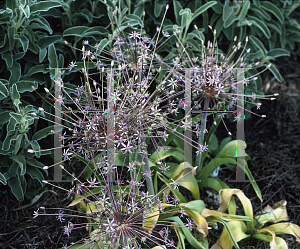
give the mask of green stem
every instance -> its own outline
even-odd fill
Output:
[[[144,172],[150,172],[150,168],[148,160],[148,156],[147,147],[144,138],[142,139],[143,149],[143,150],[145,154],[142,161],[144,166]],[[150,195],[154,196],[155,194],[153,184],[152,177],[150,176],[145,178],[147,187],[147,189]]]
[[[200,146],[203,146],[204,140],[204,131],[206,128],[207,116],[207,112],[209,104],[209,99],[206,98],[204,101],[204,109],[205,111],[202,116],[201,126],[200,130],[200,134],[198,140],[198,147],[200,150]],[[201,162],[202,157],[202,153],[199,153],[196,157],[196,162],[195,166],[198,166],[197,171],[197,176],[201,170],[202,167]]]

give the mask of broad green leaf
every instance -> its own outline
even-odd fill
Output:
[[[49,64],[49,68],[57,68],[58,66],[57,57],[55,48],[54,44],[50,44],[48,48],[48,56]]]
[[[209,153],[212,153],[217,150],[218,146],[219,146],[218,141],[218,140],[215,134],[213,134],[211,138],[210,143],[208,149],[209,147]]]
[[[236,220],[243,221],[247,221],[252,222],[252,219],[250,217],[246,216],[239,215],[229,214],[208,209],[204,208],[201,212],[201,215],[205,217],[213,216],[221,218],[226,221]]]
[[[192,193],[194,199],[199,200],[200,200],[200,194],[198,186],[197,181],[194,176],[192,172],[191,172],[194,168],[188,162],[184,162],[179,165],[178,166],[174,172],[171,177],[172,179],[178,181],[178,184],[187,189]]]
[[[139,26],[143,27],[143,23],[140,17],[137,16],[133,14],[129,14],[125,16],[123,20],[123,23],[127,24],[130,23],[132,27],[133,26],[136,26],[136,24],[141,25]]]
[[[18,176],[16,174],[16,176],[9,179],[8,182],[9,187],[10,185],[11,190],[14,195],[18,200],[23,201],[24,199],[24,191],[22,187],[21,186],[21,182]]]
[[[173,226],[173,230],[174,229],[177,236],[178,241],[179,245],[179,248],[181,249],[185,249],[186,247],[185,248],[185,243],[184,241],[185,237],[182,231],[179,227],[175,226]],[[153,247],[152,249],[154,249]]]
[[[9,120],[9,122],[7,126],[7,132],[11,131],[15,131],[16,125],[21,122],[22,116],[22,115],[15,113],[11,112],[8,114],[12,117]],[[11,115],[13,114],[14,116]]]
[[[18,134],[17,138],[16,139],[15,145],[15,149],[13,153],[13,155],[17,155],[18,152],[20,148],[24,134]]]
[[[190,45],[189,47],[194,51],[196,51],[200,52],[202,49],[201,45],[199,41],[196,41],[192,39],[186,39],[186,43]]]
[[[283,24],[281,24],[281,27],[282,33],[279,37],[280,39],[281,47],[285,47],[286,45],[286,26]]]
[[[47,53],[47,49],[46,48],[40,49],[39,47],[39,63],[43,62],[43,61],[45,58]]]
[[[22,80],[19,81],[15,84],[17,87],[19,93],[24,93],[26,91],[33,92],[32,85],[36,90],[38,87],[38,83],[34,81]]]
[[[7,70],[9,70],[11,74],[9,79],[10,85],[11,85],[19,81],[21,74],[21,67],[19,63],[15,61],[14,61],[13,65]]]
[[[10,176],[14,176],[19,175],[18,173],[19,167],[18,163],[14,162],[11,163],[11,161],[9,165],[8,173]]]
[[[59,68],[62,68],[64,65],[64,56],[61,54],[59,54],[58,64]]]
[[[224,22],[222,18],[223,17],[220,17],[217,22],[214,29],[218,32],[216,32],[216,37],[218,37],[223,28]]]
[[[173,1],[174,11],[176,22],[178,24],[180,24],[181,16],[180,18],[179,13],[182,9],[182,7],[180,3],[178,2],[180,1],[175,0]]]
[[[7,31],[9,44],[9,50],[12,51],[15,44],[14,33],[15,35],[15,28],[13,27],[8,27]]]
[[[268,39],[272,36],[271,35],[270,31],[265,23],[256,17],[248,15],[247,20],[249,20],[254,25],[260,29]]]
[[[35,151],[39,151],[37,152],[35,152],[35,156],[39,158],[41,154],[41,153],[40,151],[39,153],[40,147],[37,141],[34,140],[32,141],[29,140],[28,142],[31,146],[31,150],[32,149]]]
[[[39,38],[37,42],[37,44],[40,48],[41,49],[47,48],[50,44],[57,43],[57,42],[62,40],[62,36],[60,35],[50,35],[52,36],[47,36]]]
[[[4,175],[0,172],[0,183],[1,183],[5,185],[7,184],[7,180]]]
[[[26,173],[26,161],[24,156],[22,155],[17,155],[9,157],[18,164],[21,170],[20,174],[23,175]]]
[[[262,19],[266,19],[266,20],[270,21],[271,19],[270,15],[266,12],[265,12],[263,8],[260,7],[256,4],[251,4],[250,9],[252,11],[256,13],[256,16],[258,16],[262,18]]]
[[[258,60],[256,59],[260,59],[264,57],[265,57],[265,56],[262,51],[262,50],[256,48],[257,50],[256,52],[250,53],[245,56],[245,59],[250,60],[254,59]]]
[[[205,208],[205,204],[203,200],[195,200],[191,201],[187,203],[188,205],[187,207],[197,213],[199,213]],[[182,204],[185,205],[187,204]]]
[[[88,192],[84,194],[82,194],[82,197],[78,197],[69,204],[68,207],[74,206],[75,205],[79,203],[85,198],[90,196],[93,195],[97,194],[101,192],[102,189],[103,191],[103,187],[96,187],[98,188],[94,188],[92,189]]]
[[[236,163],[236,159],[232,158],[214,158],[207,164],[202,168],[199,174],[198,178],[202,177],[207,177],[219,166],[226,164],[231,164],[235,165]]]
[[[142,17],[142,15],[144,10],[143,6],[137,6],[134,10],[133,14],[134,14],[140,17],[141,19]]]
[[[63,36],[77,36],[82,37],[83,33],[90,28],[86,26],[75,26],[77,27],[72,27],[67,29],[63,32]]]
[[[280,9],[275,5],[272,3],[268,1],[262,1],[261,4],[262,8],[265,9],[265,10],[270,12],[274,15],[275,15],[278,20],[282,23],[284,22],[284,18],[282,13]]]
[[[41,129],[34,134],[32,138],[34,140],[38,141],[44,138],[49,135],[51,135],[54,133],[51,133],[51,130],[54,130],[54,125]]]
[[[282,34],[282,30],[280,24],[277,24],[279,23],[273,20],[269,21],[271,22],[266,22],[267,26],[268,26],[272,29],[276,31],[277,33],[281,35]]]
[[[158,171],[158,176],[165,184],[161,189],[159,192],[163,189],[166,189],[163,191],[168,192],[170,192],[170,190],[177,199],[178,199],[179,203],[185,203],[187,202],[185,198],[181,193],[181,192],[176,189],[172,184],[170,189],[170,187],[166,188],[166,185],[171,186],[169,185],[173,183],[173,182],[167,179],[161,174]]]
[[[183,233],[185,237],[191,246],[193,246],[193,248],[200,249],[208,249],[205,247],[198,241],[197,240],[186,227],[182,220],[178,217],[177,216],[175,217],[170,217],[163,220],[168,220],[173,221],[177,223],[177,226],[176,224],[173,226],[176,226],[178,230],[182,230]]]
[[[0,100],[1,100],[9,96],[8,90],[7,89],[4,83],[3,82],[7,83],[5,81],[5,80],[0,79]]]
[[[246,16],[251,4],[249,0],[245,0],[247,1],[244,3],[243,2],[243,6],[239,16],[239,20],[243,20]]]
[[[204,4],[200,7],[194,12],[192,17],[192,21],[205,11],[218,3],[217,1],[209,1],[209,2]]]
[[[272,59],[283,56],[290,56],[290,53],[286,50],[282,48],[274,48],[276,49],[272,49],[267,52],[267,56],[271,57]]]
[[[269,72],[270,70],[278,82],[282,82],[282,77],[280,73],[276,67],[272,64],[271,65],[268,69],[269,69]]]
[[[232,6],[230,6],[230,2],[228,1],[226,1],[223,7],[223,12],[222,17],[224,24],[224,28],[226,28],[231,25],[233,21],[234,21],[236,17],[234,11],[234,7]]]
[[[159,17],[162,11],[165,6],[165,4],[163,3],[158,2],[160,1],[155,1],[154,4],[154,14],[156,18]]]
[[[96,36],[94,35],[105,36],[109,33],[108,32],[105,28],[100,26],[95,26],[97,27],[90,27],[83,32],[82,35],[83,36],[87,36],[85,37],[89,36],[94,37]],[[126,22],[126,27],[128,27],[127,24]]]
[[[42,168],[45,166],[43,163],[42,163],[33,158],[29,159],[26,159],[26,163],[31,166],[41,169],[43,169],[46,173],[48,176],[48,171]]]
[[[251,42],[263,53],[264,57],[266,56],[267,52],[267,51],[262,42],[256,37],[252,35],[250,35],[250,37],[249,37]]]
[[[67,4],[61,1],[60,2],[54,1],[42,1],[44,2],[39,2],[35,3],[30,6],[31,13],[33,14],[50,10],[52,8],[58,7],[62,7],[62,4],[66,6],[64,7],[70,7]]]
[[[226,28],[223,28],[222,32],[223,30],[223,32],[226,36],[229,41],[232,40],[233,40],[234,36],[234,25],[231,25]]]
[[[235,140],[228,142],[223,148],[216,156],[216,158],[227,158],[225,157],[232,158],[237,157],[248,156],[246,152],[244,151],[246,148],[246,144],[244,141],[240,140]],[[243,149],[239,150],[237,149],[238,147]]]
[[[2,53],[2,60],[3,58],[6,62],[8,68],[10,68],[13,64],[13,55],[12,51],[8,51],[4,53]]]
[[[293,224],[284,222],[285,223],[281,223],[270,225],[268,228],[272,230],[276,235],[279,234],[284,234],[293,235],[298,243],[300,242],[300,228],[297,224]]]
[[[37,65],[35,66],[30,68],[26,75],[26,77],[28,77],[32,75],[33,74],[43,72],[41,73],[45,74],[49,72],[45,67],[45,65]]]
[[[29,42],[28,38],[24,35],[22,35],[21,37],[20,35],[20,40],[22,44],[23,51],[26,52],[28,48],[29,44]]]
[[[50,25],[46,19],[44,17],[40,16],[38,17],[40,18],[36,18],[30,19],[31,22],[29,26],[32,30],[37,29],[41,29],[45,30],[51,34],[53,33],[53,31]]]
[[[281,200],[273,205],[272,207],[269,205],[266,206],[261,212],[261,214],[255,216],[255,220],[257,221],[259,226],[261,227],[266,223],[270,222],[271,223],[277,223],[283,221],[287,221],[289,218],[287,213],[286,206],[287,202],[285,200]]]
[[[46,185],[41,181],[45,179],[44,178],[43,174],[40,171],[40,170],[34,167],[28,166],[27,169],[26,173],[30,175],[32,179],[37,179],[42,186]]]
[[[189,8],[184,8],[186,9],[182,9],[179,13],[180,16],[181,14],[181,27],[189,27],[186,25],[189,25],[191,21],[192,17],[193,14]]]
[[[217,4],[213,5],[212,8],[217,15],[220,16],[222,14],[223,8],[223,6],[219,3],[221,2],[217,2]]]
[[[209,221],[216,221],[224,225],[224,227],[221,235],[217,241],[211,248],[212,249],[216,249],[220,247],[221,244],[223,249],[232,249],[233,245],[236,249],[239,249],[237,242],[242,240],[251,236],[251,235],[246,234],[247,230],[247,228],[244,222],[240,221],[230,221],[226,223],[224,220],[217,217],[212,218],[208,217]]]
[[[14,101],[19,100],[20,100],[20,95],[18,91],[17,86],[16,84],[13,84],[10,89],[11,93],[11,96]]]
[[[95,47],[96,47],[96,54],[97,54],[99,55],[105,47],[109,44],[109,40],[106,38],[102,39]]]
[[[150,159],[156,162],[165,158],[172,156],[177,159],[180,163],[184,161],[184,151],[181,149],[177,147],[173,148],[173,146],[165,151],[162,148],[157,154],[157,151],[154,152],[150,157]]]
[[[202,239],[206,238],[208,234],[208,224],[204,217],[201,214],[194,211],[190,209],[188,205],[187,204],[184,208],[185,213],[191,218],[194,223],[194,224],[196,228],[195,228],[198,232],[202,234]]]
[[[2,150],[5,151],[9,151],[11,149],[11,145],[12,139],[16,132],[14,131],[16,130],[9,130],[7,133],[2,145]]]
[[[30,7],[28,5],[24,6],[23,4],[21,4],[20,3],[19,8],[25,15],[27,19],[28,18],[30,17]]]
[[[268,235],[264,233],[268,232],[263,229],[259,229],[254,235],[253,238],[264,241],[268,242],[272,242],[273,247],[269,247],[272,249],[276,246],[275,248],[280,249],[289,249],[285,241],[285,240],[280,237],[275,237],[275,246],[273,242],[274,241],[274,237],[272,235]],[[270,230],[269,231],[270,233]]]
[[[93,20],[93,16],[91,12],[87,9],[80,9],[80,11],[79,12],[75,12],[72,16],[72,18],[73,20],[85,18],[88,22],[88,23],[92,23]]]
[[[11,111],[5,110],[7,111],[2,111],[1,114],[0,125],[0,129],[4,123],[8,122],[10,118],[11,118],[9,114]]]

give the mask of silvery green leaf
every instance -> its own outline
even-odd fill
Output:
[[[1,100],[9,96],[8,90],[7,89],[4,83],[2,82],[6,82],[4,80],[0,79],[0,100]]]

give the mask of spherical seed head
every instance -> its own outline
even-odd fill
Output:
[[[42,112],[44,112],[44,109],[41,107],[37,108]]]
[[[166,5],[166,10],[170,9],[169,8],[169,4]]]
[[[31,149],[26,150],[30,153],[34,153],[35,152]]]
[[[35,87],[33,86],[30,87],[34,90],[35,90]]]
[[[265,115],[261,115],[262,118],[265,118],[267,116]]]
[[[48,93],[49,93],[49,90],[46,88],[44,88],[45,92]]]
[[[49,168],[48,166],[44,166],[43,169],[45,169],[45,170]]]

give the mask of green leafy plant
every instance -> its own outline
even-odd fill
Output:
[[[246,239],[254,238],[265,241],[270,242],[270,249],[287,249],[288,247],[284,239],[283,239],[276,235],[284,234],[293,235],[299,243],[300,241],[300,227],[295,224],[284,222],[288,220],[288,217],[286,209],[287,202],[283,200],[277,203],[272,207],[268,206],[257,215],[253,215],[253,209],[250,201],[241,190],[235,189],[224,189],[219,192],[221,205],[217,211],[205,209],[201,210],[201,215],[205,217],[210,222],[220,222],[220,218],[227,220],[227,226],[225,226],[221,235],[217,242],[210,248],[215,249],[221,246],[225,249],[231,249],[232,247],[239,248],[237,242]],[[228,217],[234,216],[236,211],[236,206],[232,204],[233,194],[238,197],[242,204],[246,219],[228,219]],[[228,209],[228,214],[224,212]],[[267,225],[265,224],[275,223],[271,225]]]
[[[31,105],[21,101],[20,92],[33,91],[32,87],[26,89],[26,85],[14,84],[9,88],[0,80],[0,94],[1,108],[0,110],[2,114],[1,125],[2,128],[6,126],[6,133],[1,134],[0,149],[1,158],[0,167],[0,175],[1,189],[3,189],[3,185],[9,186],[11,191],[17,199],[21,201],[24,200],[24,196],[31,188],[35,188],[39,185],[43,187],[44,175],[48,175],[47,170],[43,169],[45,165],[36,159],[39,158],[43,155],[49,154],[49,152],[38,152],[34,154],[28,153],[28,149],[40,150],[40,146],[38,141],[50,134],[53,126],[42,129],[34,133],[33,131],[36,127],[37,116],[32,115],[40,112]],[[13,103],[13,111],[10,103],[6,103],[5,98],[10,96]]]

